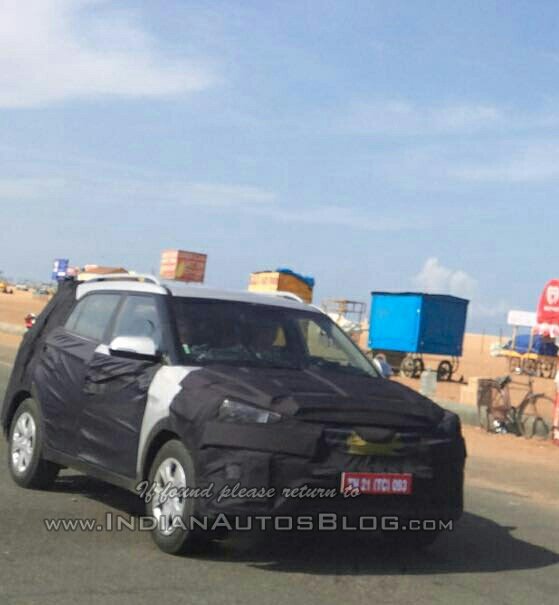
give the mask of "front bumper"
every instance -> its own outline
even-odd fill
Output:
[[[207,423],[197,463],[198,484],[204,486],[211,485],[213,497],[197,503],[199,513],[209,515],[223,514],[236,516],[333,513],[350,517],[396,515],[402,518],[454,520],[459,518],[463,509],[463,487],[465,456],[464,441],[459,434],[454,439],[421,441],[396,454],[386,455],[357,455],[348,453],[342,444],[334,446],[324,439],[324,427],[297,424],[290,427],[268,426],[238,426],[219,423]],[[346,497],[340,493],[341,475],[343,471],[409,473],[413,474],[413,493],[409,495],[360,495],[356,497]],[[239,488],[252,489],[246,498],[239,494]],[[295,488],[305,488],[305,495],[294,493]],[[309,494],[315,488],[322,490],[322,494]]]

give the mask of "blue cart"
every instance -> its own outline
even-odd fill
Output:
[[[437,369],[437,379],[442,380],[451,380],[453,373],[457,372],[462,351],[468,304],[468,300],[448,295],[431,294],[407,292],[402,293],[372,292],[368,347],[376,353],[383,352],[393,364],[395,359],[399,361],[399,371],[407,377],[418,377],[425,368],[423,354],[449,356],[450,360],[444,360],[439,363]]]

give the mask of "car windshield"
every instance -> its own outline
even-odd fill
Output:
[[[217,363],[275,368],[307,369],[320,368],[347,373],[378,377],[376,370],[358,348],[328,316],[319,312],[294,309],[284,307],[241,302],[173,297],[180,341],[187,362],[194,364],[204,364]]]

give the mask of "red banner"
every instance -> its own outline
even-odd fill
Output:
[[[546,285],[540,297],[537,312],[537,321],[541,324],[559,324],[559,279],[551,279]]]

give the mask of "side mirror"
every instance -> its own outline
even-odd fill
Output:
[[[158,362],[161,356],[157,349],[156,344],[152,338],[143,336],[120,336],[113,339],[109,346],[109,353],[114,356],[149,361]]]

